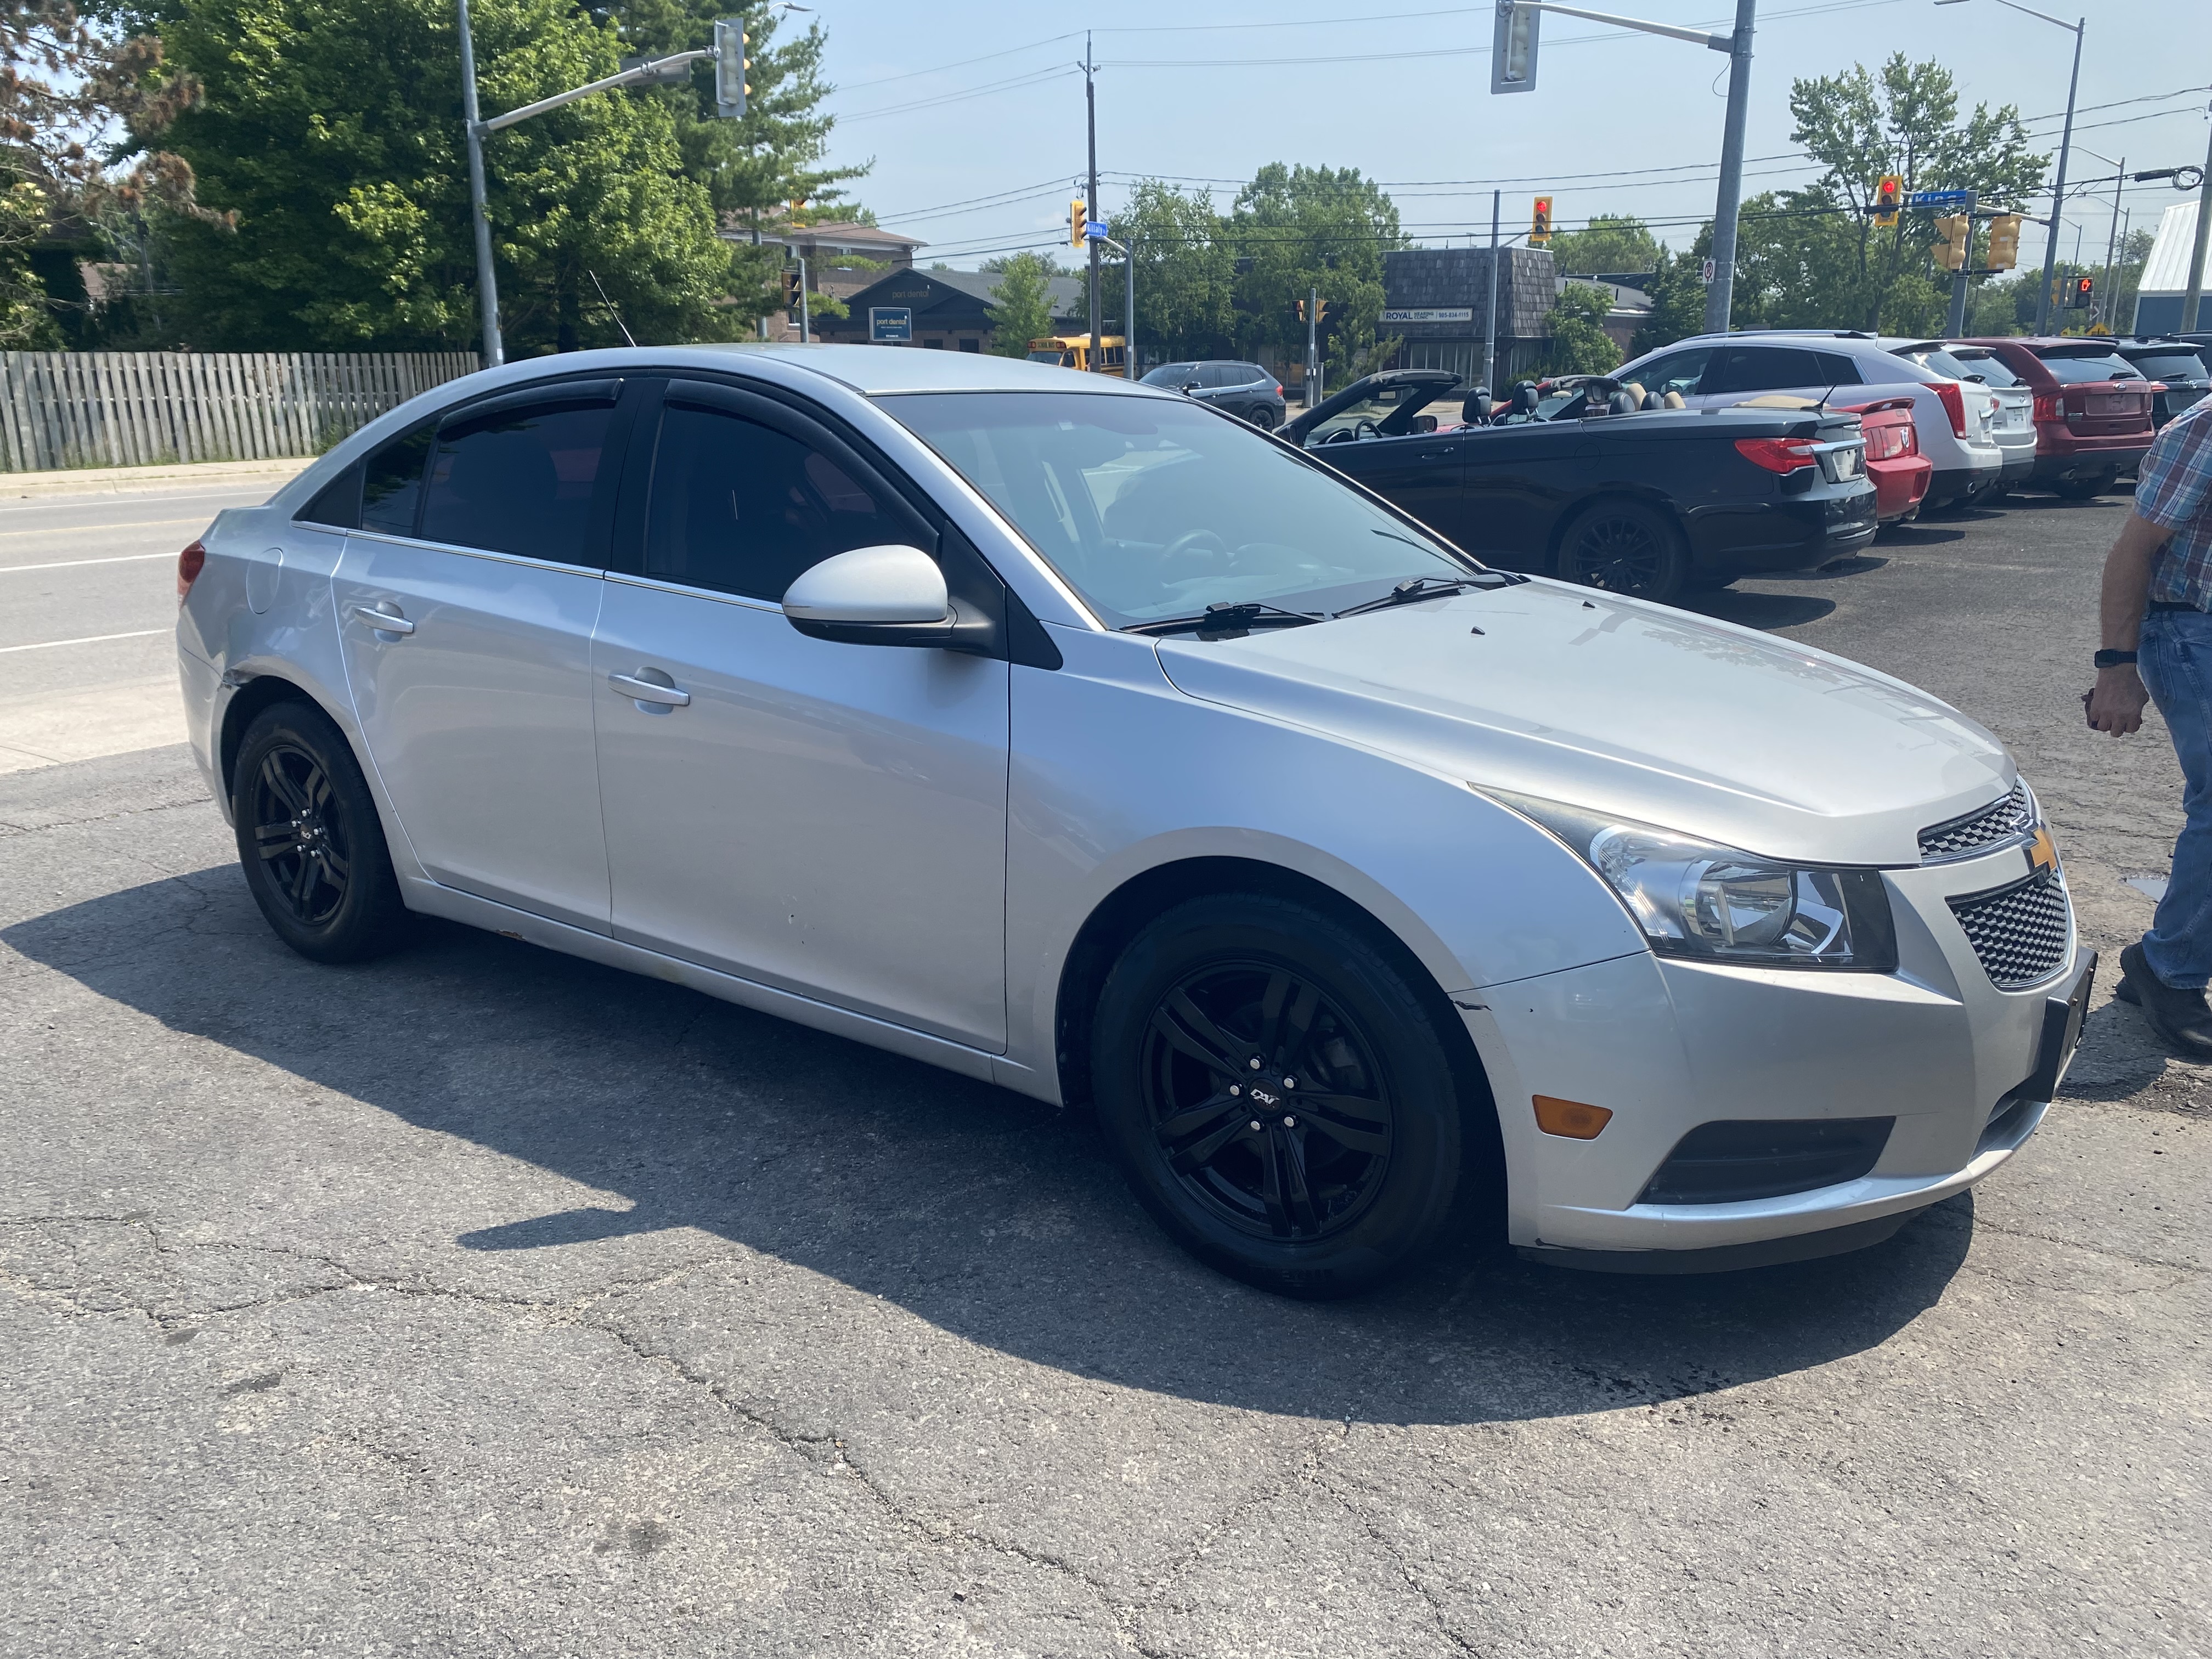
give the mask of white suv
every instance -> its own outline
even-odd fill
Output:
[[[1690,337],[1626,364],[1613,374],[1659,393],[1677,392],[1692,406],[1723,407],[1777,392],[1850,404],[1887,397],[1912,396],[1918,445],[1935,467],[1923,511],[1972,500],[1998,486],[2004,459],[1991,430],[1992,400],[1984,388],[1941,374],[1893,353],[1907,342],[1846,331],[1777,330]]]

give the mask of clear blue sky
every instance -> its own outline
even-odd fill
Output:
[[[874,165],[855,192],[886,224],[930,242],[921,257],[969,267],[990,253],[1063,239],[1071,179],[1084,168],[1083,30],[1095,29],[1102,197],[1109,216],[1136,175],[1216,185],[1224,206],[1236,185],[1268,161],[1353,167],[1389,185],[1410,234],[1431,245],[1487,235],[1490,186],[1503,188],[1507,232],[1523,227],[1533,194],[1550,192],[1562,229],[1602,212],[1637,212],[1680,246],[1712,209],[1727,60],[1704,48],[1556,15],[1545,18],[1539,89],[1528,95],[1488,94],[1491,6],[1378,0],[1364,20],[1328,15],[1329,0],[1220,0],[1210,8],[1133,0],[1109,7],[1053,0],[1012,5],[974,0],[813,0],[828,35],[836,161]],[[1746,193],[1809,180],[1817,173],[1793,154],[1786,98],[1791,79],[1878,64],[1893,50],[1946,63],[1958,78],[1963,105],[2014,103],[2055,151],[2074,36],[1990,0],[1762,0],[1752,90]],[[2090,12],[2075,126],[2075,179],[2112,174],[2085,146],[2137,168],[2204,161],[2212,83],[2212,0],[2042,0],[2037,9],[2070,17]],[[1724,31],[1730,0],[1586,0],[1591,9]],[[2083,254],[2101,258],[2111,210],[2110,186],[2097,186],[2103,205],[2070,200],[2064,258],[2080,226]],[[2127,185],[2121,204],[2142,229],[2179,197],[2166,185]],[[2040,257],[2040,235],[2031,228],[2023,252]]]

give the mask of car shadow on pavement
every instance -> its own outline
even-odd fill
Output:
[[[0,931],[14,950],[126,1008],[332,1091],[296,1097],[332,1118],[301,1133],[358,1139],[355,1102],[626,1199],[483,1224],[469,1182],[424,1182],[414,1140],[392,1179],[394,1218],[455,1205],[454,1248],[410,1246],[410,1274],[461,1287],[523,1252],[584,1249],[659,1229],[698,1229],[886,1299],[958,1338],[1075,1375],[1208,1403],[1346,1422],[1483,1422],[1655,1407],[1815,1366],[1876,1346],[1936,1303],[1966,1255],[1974,1212],[1965,1195],[1919,1216],[1887,1243],[1828,1261],[1707,1277],[1618,1277],[1535,1267],[1469,1232],[1384,1291],[1349,1303],[1306,1304],[1255,1291],[1205,1270],[1171,1246],[1134,1204],[1082,1115],[647,979],[446,923],[422,923],[410,947],[366,967],[321,968],[291,955],[264,928],[233,866],[122,890]],[[317,1236],[312,1212],[276,1224],[288,1246],[344,1257],[348,1238]],[[370,1137],[366,1200],[374,1226],[382,1137]],[[252,1141],[230,1156],[253,1178]]]
[[[1837,608],[1835,601],[1823,598],[1740,591],[1729,588],[1689,595],[1677,602],[1681,608],[1765,632],[1805,624],[1830,614]]]

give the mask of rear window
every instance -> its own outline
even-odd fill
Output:
[[[1963,373],[1978,377],[1987,385],[1995,387],[2018,387],[2025,383],[1996,353],[1955,353],[1955,357]]]
[[[2127,359],[2148,377],[2163,380],[2198,380],[2205,377],[2205,364],[2195,353],[2175,352],[2148,355],[2133,355]]]
[[[1949,352],[1939,348],[1928,348],[1900,352],[1897,355],[1947,378],[1963,380],[1981,372],[1978,365],[1970,367]]]
[[[2114,353],[2083,354],[2038,351],[2045,367],[2062,386],[2123,380],[2139,380],[2145,377],[2133,366]]]

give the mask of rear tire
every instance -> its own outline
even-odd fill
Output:
[[[325,714],[303,702],[284,701],[263,710],[252,722],[240,744],[231,783],[236,841],[248,888],[272,930],[296,952],[319,963],[338,963],[366,960],[398,943],[405,913],[374,799],[346,739]]]
[[[1462,1085],[1431,1002],[1388,949],[1336,917],[1285,898],[1225,893],[1189,900],[1160,915],[1130,943],[1104,982],[1093,1028],[1092,1080],[1101,1127],[1137,1198],[1177,1243],[1218,1270],[1277,1293],[1316,1300],[1357,1294],[1386,1278],[1432,1243],[1452,1209],[1462,1169]]]
[[[1597,501],[1576,514],[1562,534],[1557,566],[1562,580],[1662,604],[1671,604],[1680,595],[1687,577],[1688,559],[1678,527],[1658,510],[1631,501]]]

